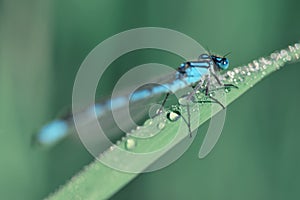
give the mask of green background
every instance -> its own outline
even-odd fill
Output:
[[[273,51],[299,41],[300,27],[297,22],[300,18],[300,3],[294,0],[278,1],[270,0],[232,1],[160,1],[154,0],[116,1],[46,0],[42,1],[36,0],[22,1],[0,0],[0,137],[0,199],[41,199],[62,185],[93,159],[75,136],[68,138],[54,147],[46,149],[34,148],[30,145],[31,138],[43,124],[52,119],[71,102],[72,87],[77,70],[85,57],[97,44],[109,37],[122,31],[139,27],[156,26],[177,30],[193,38],[203,45],[220,54],[232,52],[230,56],[231,67],[245,64],[258,57],[267,55]],[[300,64],[292,64],[268,77],[231,105],[228,109],[226,121],[222,136],[211,154],[203,160],[199,160],[197,154],[208,124],[200,128],[198,136],[191,147],[181,158],[171,165],[161,170],[141,175],[112,197],[112,199],[293,199],[299,198],[300,168],[299,148],[300,136],[298,127],[300,108],[298,104],[300,99],[299,84]],[[179,60],[162,53],[145,51],[131,54],[124,58],[124,68],[150,62],[167,63],[176,67]],[[113,83],[124,70],[120,65],[116,71],[108,71],[104,80],[107,84],[102,89],[100,93],[106,95],[113,87]]]

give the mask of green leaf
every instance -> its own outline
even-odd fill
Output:
[[[88,166],[55,193],[50,196],[49,199],[107,199],[118,191],[140,173],[145,170],[149,170],[150,166],[157,161],[166,153],[173,150],[176,145],[180,142],[192,140],[188,136],[188,129],[182,118],[188,114],[185,106],[179,107],[182,116],[179,120],[172,122],[166,119],[165,115],[161,115],[145,122],[144,126],[139,127],[130,134],[115,145],[110,147],[107,151],[100,155],[99,158],[103,162],[95,161]],[[295,62],[299,60],[300,54],[300,44],[297,43],[287,48],[273,53],[269,57],[256,59],[247,65],[235,68],[222,75],[223,81],[237,85],[239,89],[232,88],[230,91],[226,90],[226,96],[227,102],[223,104],[228,105],[268,75],[276,71],[287,63]],[[199,108],[200,112],[192,112],[198,115],[192,114],[191,119],[192,130],[194,130],[206,121],[213,115],[220,111],[221,107],[212,111],[210,104],[194,104],[191,110]],[[111,164],[124,171],[133,171],[137,173],[129,173],[116,170],[103,164],[102,162]],[[132,135],[137,135],[141,136],[146,135],[152,137],[142,138],[137,138]],[[135,156],[144,154],[151,152],[150,156]],[[136,153],[134,156],[132,153]]]

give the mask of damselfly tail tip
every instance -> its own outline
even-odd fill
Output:
[[[47,146],[52,145],[59,141],[64,137],[67,135],[68,130],[68,126],[66,122],[62,120],[56,120],[49,123],[42,127],[40,131],[35,135],[33,137],[31,143],[34,146],[39,146],[37,145],[43,146]]]

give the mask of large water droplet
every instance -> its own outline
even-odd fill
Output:
[[[180,118],[181,114],[179,111],[172,111],[167,114],[167,118],[172,122],[176,121]]]

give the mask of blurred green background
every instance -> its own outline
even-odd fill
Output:
[[[66,106],[71,104],[72,87],[77,70],[85,57],[98,43],[113,35],[125,30],[138,27],[155,26],[173,29],[188,35],[217,53],[224,54],[230,51],[231,67],[247,63],[256,57],[268,55],[274,50],[285,47],[300,40],[300,26],[296,23],[300,18],[300,2],[295,0],[278,1],[270,0],[239,1],[235,0],[223,1],[219,0],[183,1],[134,0],[126,1],[37,0],[22,1],[0,0],[0,136],[0,199],[40,199],[45,197],[67,181],[85,165],[91,162],[92,158],[74,135],[48,150],[30,147],[31,136],[46,122],[52,119]],[[201,161],[196,157],[207,125],[200,128],[198,136],[189,150],[178,160],[170,166],[159,171],[141,175],[112,197],[112,199],[239,199],[299,199],[300,169],[299,145],[300,137],[298,126],[300,109],[298,104],[300,100],[299,84],[300,63],[290,65],[268,77],[231,105],[228,109],[226,123],[221,138],[211,154]],[[176,67],[178,62],[170,59],[168,55],[163,53],[137,53],[124,58],[127,67],[149,62],[168,63]],[[106,75],[108,83],[113,82],[120,71],[111,71]],[[108,84],[101,92],[106,93],[113,88],[113,84]]]

